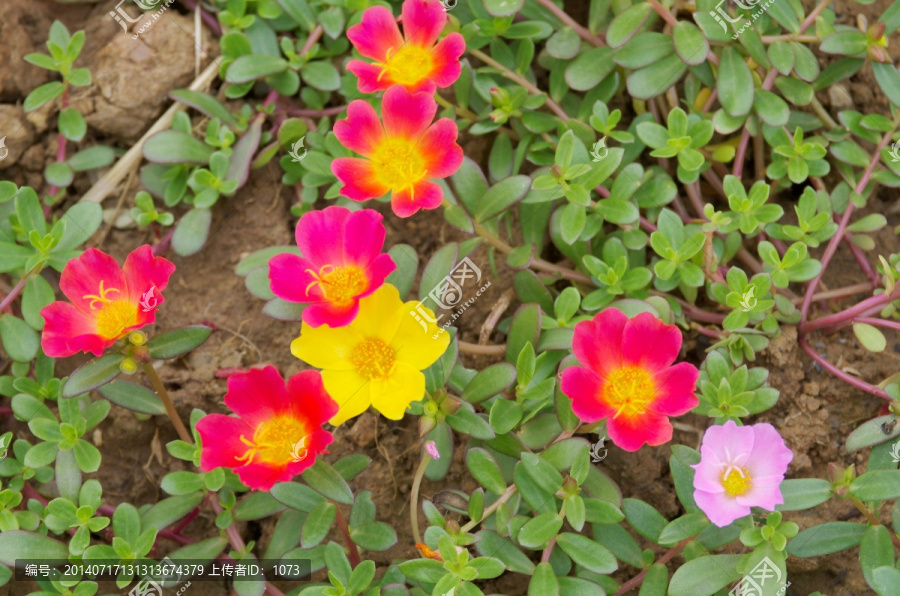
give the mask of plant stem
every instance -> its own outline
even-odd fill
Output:
[[[347,545],[348,551],[348,558],[352,568],[356,568],[360,564],[361,560],[358,549],[354,541],[352,540],[347,522],[338,504],[335,504],[336,510],[336,515],[335,519]]]
[[[819,3],[800,25],[799,33],[802,34],[814,23],[816,18],[820,15],[828,5],[832,3],[832,0],[821,0]],[[818,41],[818,37],[814,36],[810,36],[815,38],[811,41]]]
[[[486,54],[477,49],[467,48],[467,52],[480,60],[486,64],[500,71],[501,75],[525,88],[531,93],[535,95],[546,95],[546,104],[561,120],[566,121],[571,119],[563,109],[545,93],[529,81],[517,73],[509,69]]]
[[[644,569],[637,575],[623,584],[615,594],[614,596],[621,596],[627,593],[631,590],[641,585],[648,569]],[[693,540],[696,536],[692,536],[681,541],[661,556],[656,562],[660,564],[665,564],[684,549],[689,542]]]
[[[505,354],[506,348],[506,344],[492,345],[483,345],[471,343],[469,342],[459,341],[459,350],[462,352],[475,355],[485,355],[492,356]]]
[[[813,301],[829,300],[829,299],[845,297],[859,293],[866,292],[870,292],[872,289],[871,284],[867,282],[861,282],[863,283],[856,284],[842,288],[816,293],[813,297]],[[802,297],[797,297],[791,301],[795,304],[802,302]]]
[[[582,39],[595,46],[599,47],[605,45],[600,37],[591,33],[588,29],[579,24],[563,10],[557,6],[550,0],[536,0],[536,2],[545,8],[563,23],[573,29]]]
[[[878,318],[870,317],[857,317],[851,322],[868,324],[873,326],[882,327],[898,331],[900,331],[900,322]]]
[[[60,131],[58,134],[58,147],[56,159],[57,163],[66,161],[67,139]],[[60,113],[68,107],[69,103],[69,94],[68,83],[64,83],[65,87],[60,99]],[[51,185],[48,194],[53,197],[59,190],[56,185]]]
[[[556,543],[556,537],[558,536],[554,535],[549,542],[546,548],[542,551],[541,562],[549,562],[551,555]]]
[[[804,335],[799,333],[798,341],[802,349],[821,366],[845,382],[866,392],[885,399],[891,399],[883,390],[841,370],[821,356],[809,346]]]
[[[8,295],[0,303],[0,312],[11,312],[10,309],[12,303],[21,293],[24,289],[28,279],[37,271],[33,270],[25,275],[12,289]]]
[[[141,363],[142,368],[163,403],[167,413],[181,439],[189,444],[193,444],[193,440],[191,435],[179,417],[172,401],[162,381],[150,363]]]
[[[500,497],[484,510],[483,514],[479,520],[471,520],[461,528],[460,532],[467,532],[486,519],[496,511],[502,504],[507,502],[517,491],[515,484],[511,484],[507,489]]]
[[[853,496],[849,496],[849,499],[860,512],[866,517],[870,524],[874,526],[881,525],[881,523],[875,515],[873,511],[868,508],[861,500]],[[895,548],[900,548],[900,540],[895,533],[891,531],[889,533]]]
[[[410,517],[412,533],[416,543],[421,543],[421,537],[418,526],[418,498],[421,482],[428,465],[433,458],[427,453],[423,453],[423,456],[416,470],[414,475],[410,493]]]

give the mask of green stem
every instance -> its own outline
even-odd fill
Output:
[[[410,494],[410,518],[413,536],[416,543],[421,543],[421,537],[418,526],[418,498],[421,482],[428,465],[433,458],[429,454],[425,453],[418,467],[415,472]]]
[[[143,370],[163,403],[167,413],[181,439],[189,444],[193,444],[193,438],[179,417],[172,401],[162,381],[150,363],[145,362],[141,364]]]
[[[485,520],[499,508],[502,504],[507,502],[517,491],[516,485],[512,484],[507,489],[498,499],[485,509],[483,514],[479,520],[471,520],[461,528],[460,532],[468,532],[477,525]]]

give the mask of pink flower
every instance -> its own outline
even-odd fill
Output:
[[[55,301],[40,310],[45,322],[42,334],[42,348],[47,355],[55,358],[68,356],[81,352],[89,352],[97,356],[132,331],[154,323],[156,310],[164,301],[162,294],[176,266],[165,258],[153,256],[150,245],[139,247],[129,254],[122,268],[113,257],[94,248],[90,248],[77,258],[70,260],[63,269],[60,282],[60,290],[71,302]]]
[[[292,254],[281,254],[271,258],[269,276],[273,293],[284,300],[309,304],[302,313],[303,321],[311,327],[327,324],[331,327],[343,327],[353,321],[359,311],[359,300],[381,287],[385,279],[396,267],[391,256],[381,252],[384,244],[385,230],[378,212],[368,209],[352,212],[344,207],[332,206],[320,211],[311,211],[302,217],[296,226],[296,240],[303,257]]]
[[[406,0],[402,6],[402,20],[405,37],[401,35],[393,15],[389,9],[382,6],[375,6],[366,10],[363,14],[361,22],[347,29],[348,37],[360,54],[375,61],[371,63],[352,59],[347,65],[347,69],[357,75],[359,92],[370,93],[387,89],[393,85],[401,85],[411,92],[422,91],[432,95],[437,87],[444,88],[454,83],[461,74],[460,58],[465,50],[465,41],[460,33],[451,33],[442,40],[436,43],[449,18],[439,0]]]
[[[232,375],[228,379],[228,390],[224,398],[225,403],[238,417],[210,414],[200,419],[196,426],[202,445],[200,468],[205,472],[220,467],[232,468],[243,483],[252,489],[268,491],[276,483],[290,480],[313,465],[317,455],[328,452],[324,450],[333,440],[333,435],[320,427],[337,412],[338,407],[325,390],[320,373],[312,370],[303,371],[291,377],[286,388],[284,380],[273,366]]]
[[[436,460],[440,460],[440,454],[437,448],[435,441],[427,441],[424,446],[425,452],[431,457]]]
[[[772,424],[763,423],[740,427],[730,420],[721,426],[713,426],[707,429],[701,444],[701,461],[693,467],[696,472],[694,479],[694,498],[697,504],[715,525],[723,527],[751,513],[751,507],[759,507],[771,511],[784,502],[780,487],[793,454]]]
[[[697,368],[688,362],[673,364],[681,349],[682,333],[675,325],[667,325],[650,313],[641,313],[630,320],[618,309],[610,308],[596,315],[593,320],[580,322],[574,328],[573,351],[581,366],[569,367],[562,372],[561,391],[571,399],[574,413],[583,421],[592,423],[606,418],[608,434],[613,443],[627,451],[635,451],[646,443],[653,447],[671,440],[673,429],[667,417],[683,415],[699,403],[694,391],[699,375]]]
[[[364,100],[353,100],[348,107],[348,117],[335,124],[334,131],[340,143],[365,157],[336,158],[332,163],[332,172],[345,185],[339,190],[342,195],[356,201],[363,201],[378,198],[390,192],[392,209],[398,217],[409,217],[420,209],[436,209],[443,202],[443,192],[440,186],[431,180],[449,177],[458,170],[463,160],[463,151],[456,142],[458,133],[457,125],[449,118],[442,118],[432,124],[438,108],[434,98],[426,93],[410,93],[400,86],[393,86],[384,95],[382,106],[383,127],[372,105]]]

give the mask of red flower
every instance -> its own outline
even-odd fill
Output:
[[[446,12],[438,0],[406,0],[402,6],[402,20],[405,36],[401,35],[393,15],[389,9],[382,6],[374,6],[364,12],[360,23],[349,28],[346,34],[361,55],[376,61],[372,63],[352,59],[347,65],[347,69],[357,75],[359,92],[370,93],[387,89],[393,85],[401,85],[411,92],[422,91],[433,94],[437,86],[445,89],[457,80],[461,72],[460,58],[465,50],[465,42],[461,33],[451,33],[435,45],[448,19]]]
[[[618,446],[627,451],[636,451],[645,443],[654,446],[670,441],[673,430],[667,416],[681,416],[698,405],[699,401],[693,392],[700,373],[691,363],[673,364],[679,353],[683,335],[675,325],[667,325],[650,313],[642,313],[630,320],[618,309],[606,309],[591,320],[576,324],[573,342],[573,351],[581,366],[567,368],[562,372],[561,391],[572,400],[573,411],[581,420],[589,423],[606,419],[609,438]]]
[[[202,444],[200,468],[204,471],[210,471],[218,467],[232,467],[243,483],[252,489],[268,491],[276,483],[290,480],[313,465],[317,455],[328,452],[324,450],[333,440],[333,435],[321,428],[322,424],[336,414],[338,407],[325,390],[319,372],[311,370],[301,372],[291,377],[286,388],[284,380],[273,366],[230,375],[224,402],[238,417],[215,414],[206,415],[196,425]]]
[[[408,217],[420,209],[436,209],[443,202],[443,192],[440,186],[431,180],[449,177],[461,166],[464,152],[456,142],[458,131],[456,124],[448,118],[442,118],[432,124],[438,107],[431,95],[424,93],[411,94],[400,86],[393,86],[385,93],[382,104],[383,127],[374,109],[366,100],[354,100],[348,107],[348,118],[335,123],[334,132],[341,143],[366,158],[337,158],[332,161],[332,171],[344,185],[340,191],[342,195],[359,202],[380,197],[391,191],[391,208],[398,217]]]
[[[100,356],[104,350],[134,330],[155,322],[155,309],[165,301],[162,294],[176,266],[165,258],[153,256],[150,245],[144,245],[134,250],[126,259],[121,269],[114,258],[94,248],[88,249],[79,257],[68,262],[61,275],[60,289],[71,302],[56,301],[43,308],[40,314],[46,319],[42,335],[42,349],[50,357],[66,357],[81,351]]]

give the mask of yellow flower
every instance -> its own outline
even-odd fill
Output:
[[[417,302],[402,303],[397,289],[389,284],[385,284],[371,295],[360,300],[358,316],[348,325],[337,329],[324,325],[314,328],[304,323],[299,337],[292,342],[291,351],[299,359],[321,369],[325,389],[340,406],[339,411],[329,422],[336,426],[364,412],[371,405],[388,419],[400,420],[411,402],[421,400],[425,392],[425,377],[422,371],[439,359],[447,349],[450,339],[448,333],[439,333],[435,323],[428,322],[423,331],[423,319],[415,317]]]

